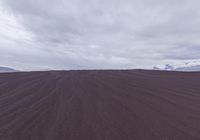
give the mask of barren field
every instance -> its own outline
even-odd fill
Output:
[[[200,140],[200,73],[167,72],[161,71],[129,70],[114,70],[94,71],[62,71],[40,72],[32,72],[10,73],[0,74],[0,140]]]

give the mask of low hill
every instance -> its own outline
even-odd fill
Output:
[[[11,69],[13,68],[5,67],[1,67],[0,65],[0,73],[13,72],[17,72],[17,70]]]

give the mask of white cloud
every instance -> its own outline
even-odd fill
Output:
[[[198,6],[200,2],[196,0],[167,0],[165,1],[153,0],[75,0],[71,1],[67,0],[17,0],[1,0],[3,4],[0,11],[0,37],[2,38],[0,41],[0,57],[2,61],[0,64],[9,65],[26,69],[41,69],[45,68],[66,69],[103,68],[136,68],[140,67],[147,68],[156,65],[161,65],[167,63],[178,63],[181,61],[200,59],[199,52],[200,20],[199,21],[200,11]]]

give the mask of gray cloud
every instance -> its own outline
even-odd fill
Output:
[[[200,59],[197,52],[200,52],[200,26],[200,11],[198,6],[200,2],[196,0],[166,0],[166,1],[152,0],[73,0],[74,1],[64,0],[0,0],[2,2],[1,6],[9,12],[17,22],[15,26],[21,32],[25,32],[18,38],[12,38],[13,29],[4,39],[8,42],[3,44],[1,40],[0,44],[7,47],[0,47],[0,53],[5,54],[0,56],[1,60],[7,60],[3,63],[11,63],[11,65],[17,66],[26,69],[31,69],[54,68],[58,69],[97,68],[125,68],[150,67],[155,65],[159,65],[170,62],[176,62],[193,59]],[[5,36],[5,34],[0,34],[0,36]]]

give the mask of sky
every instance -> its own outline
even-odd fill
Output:
[[[0,66],[7,66],[22,70],[39,70],[62,69],[123,69],[146,68],[151,68],[155,66],[161,67],[166,64],[175,64],[193,61],[200,61],[200,1],[198,0],[0,0]]]

